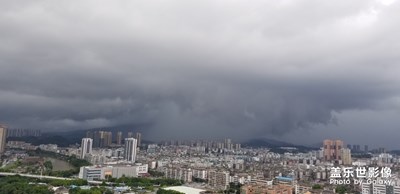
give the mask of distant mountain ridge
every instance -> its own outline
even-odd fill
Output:
[[[282,153],[286,151],[287,150],[281,149],[284,147],[292,147],[297,148],[297,152],[307,152],[307,151],[319,149],[318,147],[313,147],[301,145],[298,145],[277,140],[264,138],[259,138],[255,139],[252,139],[247,141],[241,144],[245,147],[260,148],[270,148],[272,152]]]
[[[295,146],[294,144],[272,139],[262,138],[255,138],[257,139],[252,139],[245,142],[241,144],[245,145],[243,146],[254,147],[271,147],[269,148],[276,147],[290,147]]]

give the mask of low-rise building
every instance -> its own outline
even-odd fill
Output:
[[[87,180],[103,180],[107,178],[107,176],[111,176],[113,178],[119,178],[123,176],[130,177],[138,177],[148,172],[148,165],[146,164],[136,164],[134,165],[125,165],[103,166],[89,166],[81,167],[80,170],[79,174],[79,178]]]
[[[247,194],[292,194],[293,192],[293,187],[289,185],[280,184],[278,185],[271,185],[267,186],[265,185],[251,184],[243,187],[242,192],[242,193]]]
[[[188,183],[192,182],[193,172],[190,168],[186,168],[174,167],[172,168],[166,168],[164,174],[165,172],[165,177],[168,178],[179,180],[181,180]]]

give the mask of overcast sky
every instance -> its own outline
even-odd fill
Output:
[[[342,138],[346,143],[400,148],[400,2],[393,0],[341,0],[337,1],[307,0],[247,1],[232,0],[170,1],[113,1],[85,0],[77,1],[11,0],[0,2],[0,121],[12,128],[35,128],[49,131],[83,129],[108,126],[132,125],[141,126],[146,139],[183,138],[209,138],[230,137],[236,140],[244,140],[261,137],[274,138],[296,143],[309,144],[320,142],[324,138]]]

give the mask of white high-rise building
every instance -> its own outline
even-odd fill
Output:
[[[137,139],[133,138],[125,138],[125,150],[124,159],[131,163],[135,163],[136,159],[137,145]]]
[[[92,153],[93,139],[89,138],[84,138],[82,139],[81,148],[81,158],[84,159],[87,154],[91,154]]]

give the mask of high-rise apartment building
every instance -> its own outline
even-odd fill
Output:
[[[224,148],[230,150],[232,149],[232,143],[231,139],[227,138],[229,139],[225,139],[224,144]]]
[[[229,184],[229,172],[223,171],[218,171],[212,170],[208,172],[208,182],[210,186],[217,187],[222,189],[226,189]]]
[[[81,158],[84,159],[87,155],[92,153],[93,139],[89,138],[83,138],[81,144]]]
[[[121,145],[122,143],[122,133],[120,130],[118,133],[117,131],[116,141],[117,145]]]
[[[137,144],[137,140],[134,138],[125,138],[125,150],[124,159],[129,162],[131,163],[135,163],[136,159]]]
[[[137,146],[140,147],[141,145],[141,135],[142,137],[141,133],[137,132],[136,135],[137,142]]]
[[[350,165],[352,164],[351,151],[350,149],[346,148],[342,148],[341,151],[341,156],[343,165]]]
[[[361,149],[360,145],[356,144],[354,144],[352,150],[355,151],[361,151]]]
[[[86,138],[90,138],[94,141],[92,143],[93,147],[99,147],[99,137],[95,137],[98,135],[97,131],[87,131],[86,134]]]
[[[7,129],[7,137],[23,137],[32,136],[37,137],[41,136],[41,130],[39,129]]]
[[[86,134],[86,138],[92,138],[92,140],[94,136],[94,132],[90,131],[87,131]]]
[[[179,180],[181,180],[185,182],[185,183],[189,183],[192,182],[193,172],[193,170],[189,168],[186,168],[175,167],[171,168],[165,168],[165,169],[164,173],[166,178],[174,179]]]
[[[323,148],[324,160],[328,161],[337,160],[341,160],[341,149],[342,149],[344,144],[343,141],[339,140],[331,140],[327,139],[323,141]]]
[[[105,142],[103,147],[107,147],[111,145],[112,143],[112,132],[105,132],[104,141]]]
[[[127,134],[127,138],[133,138],[134,136],[133,137],[133,132],[128,132]]]
[[[235,150],[240,150],[241,148],[241,144],[237,143],[235,145]]]
[[[4,153],[6,146],[7,128],[5,125],[1,125],[0,123],[0,154]]]
[[[94,131],[92,132],[88,131],[86,137],[89,138],[93,139],[93,147],[107,147],[111,145],[112,141],[112,132],[104,131]]]

